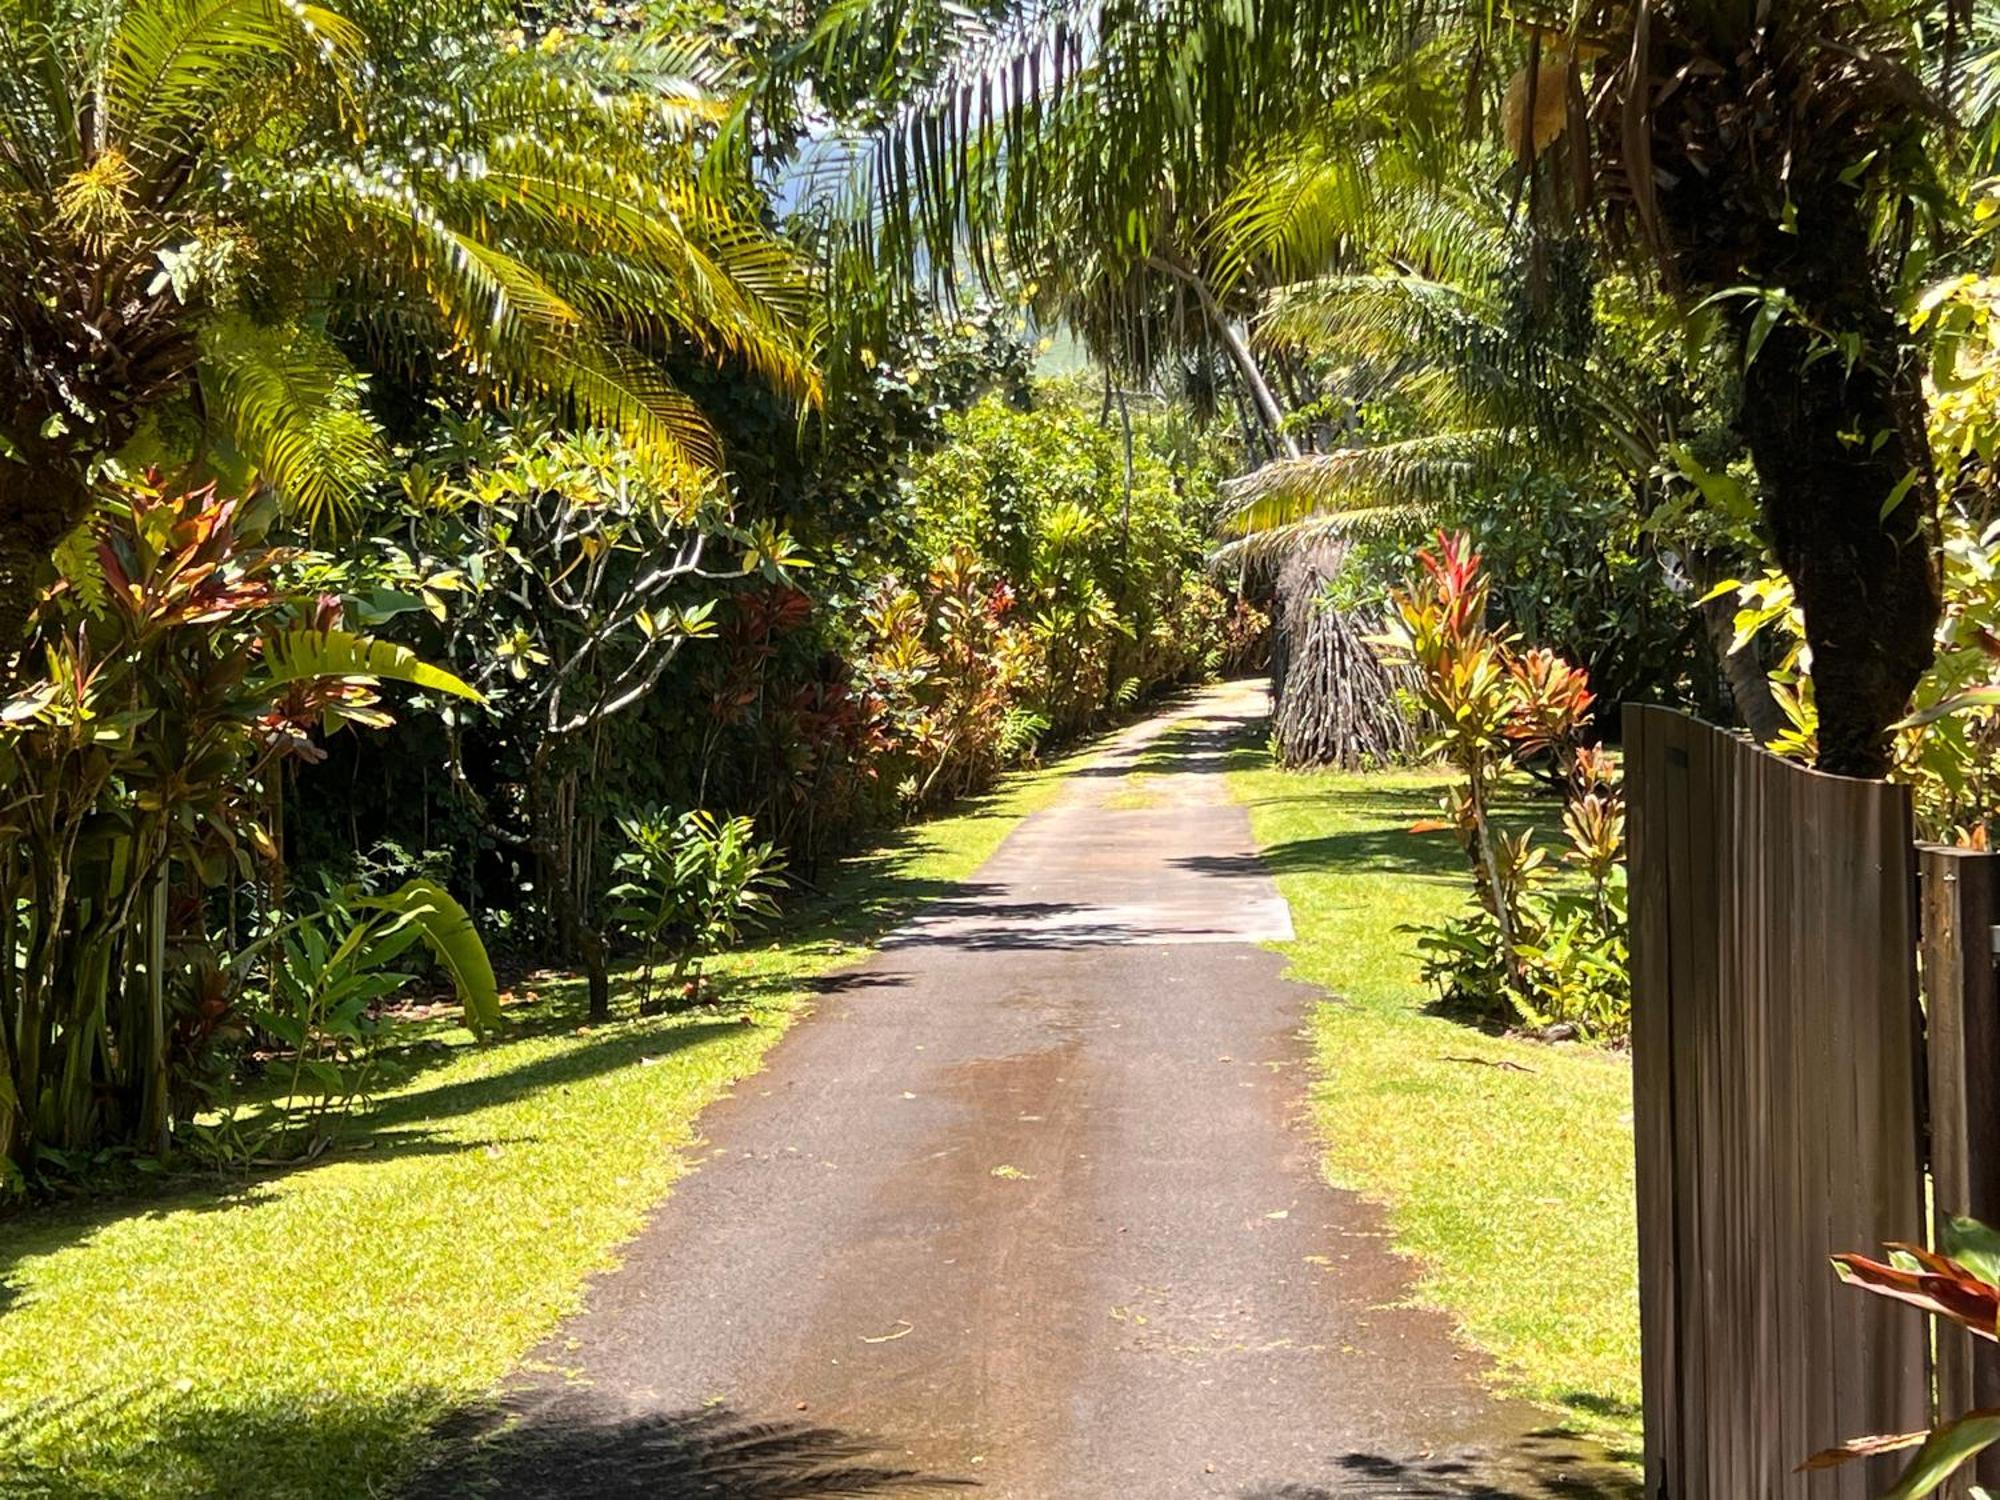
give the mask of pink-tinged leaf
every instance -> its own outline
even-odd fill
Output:
[[[1966,1274],[1907,1271],[1853,1254],[1839,1254],[1831,1258],[1841,1279],[1872,1293],[1908,1303],[1961,1324],[1982,1336],[2000,1343],[2000,1290]],[[1927,1263],[1953,1265],[1936,1257],[1927,1257]]]

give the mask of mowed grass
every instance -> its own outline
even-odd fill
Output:
[[[1312,1095],[1331,1180],[1385,1203],[1398,1248],[1415,1257],[1418,1297],[1451,1313],[1471,1340],[1493,1355],[1500,1387],[1558,1410],[1569,1424],[1607,1438],[1622,1455],[1635,1446],[1639,1427],[1639,1340],[1629,1064],[1624,1056],[1575,1045],[1555,1046],[1505,1039],[1431,1013],[1406,924],[1432,922],[1470,901],[1459,851],[1446,834],[1411,835],[1410,824],[1435,815],[1442,776],[1424,771],[1353,774],[1279,772],[1261,749],[1239,749],[1230,780],[1292,910],[1297,940],[1284,946],[1296,976],[1329,994],[1312,1019],[1321,1076]],[[1552,819],[1549,804],[1515,804],[1507,821]]]
[[[1066,764],[1018,778],[957,814],[906,829],[873,853],[847,862],[814,910],[798,912],[785,933],[719,964],[723,1003],[692,1014],[584,1027],[575,983],[520,987],[505,1039],[484,1046],[454,1027],[418,1028],[384,1059],[388,1083],[324,1157],[283,1173],[168,1183],[152,1198],[89,1202],[0,1222],[0,1495],[52,1497],[244,1497],[343,1500],[386,1494],[430,1452],[434,1423],[482,1397],[580,1301],[585,1276],[607,1268],[684,1168],[702,1109],[753,1070],[809,997],[808,981],[845,964],[913,905],[973,873],[1021,817],[1055,799]]]

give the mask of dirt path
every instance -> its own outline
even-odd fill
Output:
[[[1053,807],[1027,820],[962,892],[935,905],[829,992],[758,1074],[706,1118],[707,1154],[511,1393],[512,1430],[429,1486],[434,1494],[717,1496],[738,1499],[944,1491],[956,1480],[995,1500],[1611,1495],[1562,1443],[1534,1434],[1540,1415],[1490,1400],[1441,1318],[1404,1309],[1408,1269],[1387,1251],[1376,1212],[1323,1184],[1302,1107],[1309,1063],[1300,1025],[1313,996],[1281,979],[1282,960],[1258,944],[1289,935],[1289,915],[1224,787],[1221,747],[1262,711],[1261,685],[1228,685],[1120,736]]]

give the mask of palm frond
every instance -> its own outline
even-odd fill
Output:
[[[1324,542],[1340,543],[1376,537],[1405,538],[1430,526],[1433,514],[1427,508],[1390,504],[1375,506],[1362,505],[1321,515],[1314,515],[1221,542],[1208,553],[1209,566],[1224,571],[1243,565],[1261,565],[1279,562]]]
[[[1445,505],[1514,450],[1512,435],[1496,430],[1457,431],[1276,460],[1225,486],[1225,508],[1217,529],[1227,538],[1265,538],[1260,546],[1283,545],[1298,536],[1297,528],[1309,525],[1314,533],[1402,531],[1432,520]]]
[[[664,458],[694,468],[719,469],[722,455],[713,427],[660,369],[598,327],[561,290],[526,262],[486,239],[456,228],[410,187],[339,167],[292,182],[293,200],[307,214],[377,240],[372,267],[400,278],[412,298],[429,307],[470,365],[513,389],[574,401],[587,418],[622,431]]]
[[[257,74],[321,65],[338,70],[352,65],[364,47],[360,30],[339,13],[300,0],[138,0],[120,15],[107,60],[104,103],[108,139],[170,161],[185,147],[185,135],[240,99]]]
[[[525,221],[523,242],[536,246],[527,259],[559,273],[548,278],[576,298],[616,307],[625,325],[671,327],[705,349],[740,359],[788,395],[814,400],[819,390],[811,347],[801,334],[811,315],[811,290],[796,253],[692,185],[665,188],[636,173],[546,142],[513,139],[496,148],[470,186],[489,202],[478,205],[486,222]],[[647,283],[648,298],[617,300],[619,283],[637,276]],[[550,252],[569,251],[560,262]]]
[[[1303,136],[1279,142],[1243,164],[1228,195],[1202,228],[1202,239],[1220,286],[1295,281],[1336,272],[1368,272],[1388,268],[1464,285],[1484,284],[1499,269],[1504,253],[1504,217],[1475,185],[1499,175],[1491,153],[1461,139],[1441,147],[1432,128],[1405,115],[1413,94],[1403,74],[1427,61],[1422,56],[1363,83],[1331,118]]]
[[[1325,275],[1280,288],[1269,301],[1255,331],[1260,342],[1270,345],[1297,344],[1349,358],[1390,358],[1412,355],[1461,358],[1474,342],[1493,338],[1501,315],[1495,303],[1460,284],[1418,275],[1395,273]]]
[[[261,327],[241,313],[212,317],[201,329],[201,380],[210,413],[285,504],[309,527],[318,528],[357,513],[372,487],[387,475],[387,452],[379,430],[360,405],[360,376],[324,336],[295,325]]]

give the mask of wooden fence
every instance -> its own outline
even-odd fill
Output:
[[[1674,712],[1628,706],[1625,741],[1631,836],[1635,1123],[1638,1173],[1647,1500],[1869,1500],[1897,1470],[1893,1459],[1802,1475],[1792,1472],[1802,1457],[1848,1437],[1924,1426],[1929,1408],[1928,1329],[1922,1315],[1839,1285],[1826,1257],[1922,1234],[1925,1207],[1922,1120],[1924,1057],[1916,983],[1916,887],[1911,808],[1903,788],[1815,774]],[[1994,1070],[1992,1014],[1960,1027],[1959,1057],[1983,1047],[1984,1068]],[[1990,1111],[1994,1096],[1959,1090],[1960,1114]],[[1978,936],[1961,924],[1954,952],[1973,963]]]
[[[1921,960],[1927,1029],[1928,1157],[1936,1211],[1967,1214],[2000,1225],[2000,985],[1996,985],[1995,937],[2000,928],[2000,854],[1930,847],[1920,851]],[[1937,1410],[1948,1417],[1975,1407],[2000,1407],[2000,1348],[1954,1327],[1940,1327],[1934,1355]],[[1977,1478],[1989,1487],[2000,1485],[2000,1454],[1989,1452],[1978,1461]],[[1961,1479],[1953,1491],[1963,1495],[1966,1485]]]

